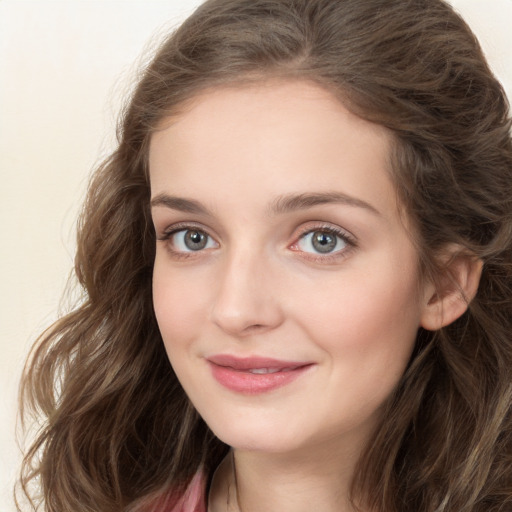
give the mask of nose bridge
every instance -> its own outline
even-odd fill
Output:
[[[274,270],[270,260],[261,250],[257,251],[249,246],[237,246],[226,252],[221,270],[218,275],[215,299],[212,308],[212,320],[223,330],[235,335],[240,335],[274,328],[282,322],[282,312],[275,293]]]

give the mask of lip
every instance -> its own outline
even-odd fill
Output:
[[[269,392],[292,382],[311,368],[314,363],[299,361],[288,361],[271,358],[256,356],[242,358],[224,354],[219,354],[207,358],[213,377],[223,386],[238,393],[254,395]]]

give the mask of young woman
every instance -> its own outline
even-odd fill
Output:
[[[168,39],[146,70],[123,117],[118,150],[95,173],[80,225],[76,273],[85,294],[84,302],[45,333],[33,353],[23,382],[25,406],[41,411],[47,420],[25,460],[22,483],[27,493],[38,482],[46,511],[225,511],[502,512],[512,507],[512,146],[507,100],[470,30],[444,1],[434,0],[208,0]]]

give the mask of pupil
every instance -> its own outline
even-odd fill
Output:
[[[331,234],[326,232],[319,231],[314,233],[312,242],[314,247],[318,252],[325,253],[331,252],[336,246],[336,237]]]
[[[185,244],[188,249],[196,251],[202,249],[206,246],[207,239],[203,232],[195,231],[188,231],[185,236]]]

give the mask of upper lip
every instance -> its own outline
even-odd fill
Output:
[[[272,358],[258,356],[238,357],[227,354],[219,354],[208,357],[207,360],[215,365],[227,367],[241,371],[264,368],[271,369],[293,369],[306,366],[312,364],[311,362],[279,360]]]

